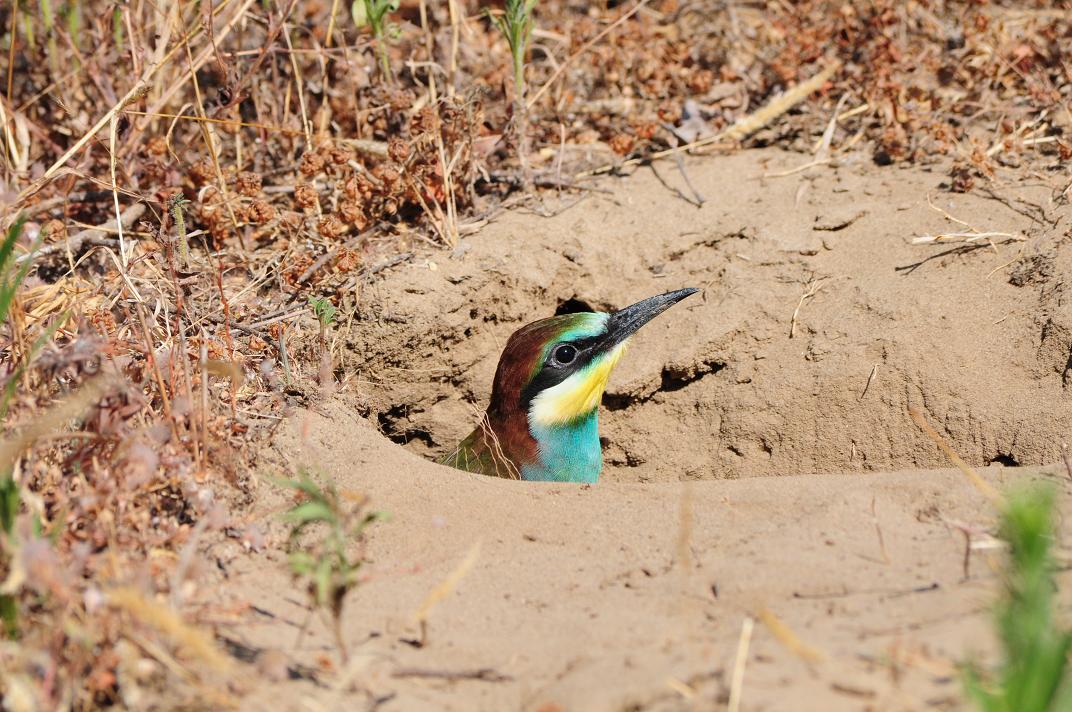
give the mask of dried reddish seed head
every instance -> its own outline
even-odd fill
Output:
[[[393,189],[401,179],[401,170],[399,166],[391,164],[382,164],[373,170],[373,175],[384,184],[385,188],[389,190]]]
[[[249,171],[241,171],[236,178],[236,190],[242,195],[249,197],[255,197],[260,193],[262,186],[262,179],[259,174]]]
[[[624,156],[632,150],[635,144],[635,138],[627,134],[617,134],[611,138],[609,143],[610,147],[616,154]]]
[[[263,199],[256,199],[250,205],[248,211],[248,216],[249,222],[256,224],[264,224],[274,219],[276,215],[275,208]]]
[[[348,226],[337,216],[333,214],[323,216],[318,222],[318,232],[323,236],[329,238],[336,238],[344,234],[348,231]]]
[[[393,161],[400,163],[405,162],[409,155],[409,148],[406,142],[402,139],[398,137],[392,137],[388,142],[388,157]]]
[[[390,92],[388,98],[388,102],[391,109],[396,112],[405,110],[411,108],[414,102],[414,96],[409,92],[402,89],[397,89]]]
[[[364,215],[361,204],[355,200],[351,199],[341,201],[339,205],[339,215],[346,223],[354,224],[364,221]]]
[[[342,249],[339,253],[335,261],[335,265],[338,270],[342,272],[348,272],[358,267],[361,263],[360,255],[357,251],[350,249]]]
[[[439,117],[434,107],[430,106],[425,106],[415,115],[411,121],[411,134],[415,135],[430,134],[438,131],[439,121]]]
[[[688,84],[690,90],[695,94],[705,94],[712,88],[714,81],[714,72],[708,69],[703,69],[692,73],[689,77]]]
[[[160,136],[152,136],[146,143],[146,153],[152,156],[164,156],[167,152],[167,143],[165,138]]]
[[[660,120],[667,123],[675,124],[680,121],[682,112],[681,107],[677,102],[665,101],[658,108],[657,113]]]
[[[351,151],[342,147],[333,147],[328,153],[328,158],[333,165],[338,166],[342,166],[346,164],[354,157]]]
[[[966,165],[962,163],[956,163],[952,168],[950,173],[952,180],[951,189],[955,192],[966,193],[971,191],[974,186],[975,179],[970,168]]]
[[[295,188],[294,197],[295,204],[301,208],[314,208],[318,203],[318,196],[316,191],[311,185],[300,185]]]
[[[192,165],[189,170],[189,174],[192,181],[199,187],[209,184],[215,178],[215,173],[213,165],[209,159],[204,158]]]
[[[635,128],[636,134],[639,139],[646,140],[651,140],[655,135],[658,129],[658,123],[650,121],[638,124]]]
[[[317,152],[306,152],[302,157],[299,170],[302,175],[309,177],[316,175],[324,170],[326,163],[324,156]]]

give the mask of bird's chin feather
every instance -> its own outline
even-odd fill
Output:
[[[561,383],[542,391],[535,396],[530,404],[529,417],[531,423],[543,427],[559,427],[582,420],[599,406],[610,374],[626,349],[627,342],[622,342]]]

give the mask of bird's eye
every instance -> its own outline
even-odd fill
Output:
[[[552,356],[555,363],[559,365],[567,365],[575,360],[577,353],[577,349],[573,346],[569,344],[561,344],[554,349]]]

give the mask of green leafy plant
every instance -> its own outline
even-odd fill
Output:
[[[9,312],[17,292],[32,266],[33,256],[40,241],[40,236],[20,264],[15,259],[14,248],[21,234],[25,221],[24,217],[18,217],[10,227],[0,247],[0,326],[8,321]],[[0,420],[4,417],[23,373],[34,357],[53,336],[66,320],[68,315],[64,313],[51,324],[32,344],[26,359],[15,368],[0,391]],[[4,476],[4,472],[0,472],[0,477]]]
[[[330,354],[328,348],[327,338],[328,330],[335,320],[337,314],[337,310],[328,299],[324,298],[309,297],[309,303],[319,323],[319,341],[322,359],[326,358],[330,359]],[[327,366],[330,372],[330,360]]]
[[[377,53],[384,78],[388,80],[392,77],[386,45],[387,36],[392,32],[391,26],[387,23],[387,15],[397,10],[399,6],[399,0],[354,0],[351,6],[351,14],[357,27],[369,26],[376,41]]]
[[[16,263],[14,249],[25,225],[25,218],[20,216],[13,222],[0,245],[0,325],[6,323],[17,292],[32,266],[32,252],[21,264]],[[21,497],[19,488],[12,475],[12,463],[2,462],[0,466],[0,536],[4,537],[0,551],[0,559],[9,567],[12,554],[17,548],[15,525]],[[17,634],[18,624],[17,602],[13,594],[0,594],[0,620],[7,635],[12,638]],[[0,419],[4,416],[25,365],[24,363],[10,375],[0,394]],[[50,338],[61,321],[57,320],[56,325],[34,344],[31,355],[43,345],[43,339]]]
[[[525,59],[534,24],[532,14],[537,0],[506,0],[504,13],[498,16],[485,9],[486,13],[506,38],[511,52],[515,89],[517,97],[523,97],[525,92]]]
[[[530,40],[534,27],[532,12],[538,0],[506,0],[504,12],[500,14],[494,14],[485,8],[485,13],[506,38],[511,53],[514,82],[514,118],[517,137],[518,156],[521,167],[523,184],[526,190],[530,190],[532,182],[528,159],[528,110],[526,102],[525,61]]]
[[[76,50],[82,45],[83,31],[82,3],[78,0],[69,0],[58,8],[54,7],[52,0],[38,0],[39,16],[43,26],[50,69],[58,75],[63,63],[57,43],[61,21],[65,26],[61,29]],[[32,29],[27,27],[27,41],[30,46],[34,46],[34,36]],[[79,58],[77,50],[73,57],[75,67],[79,66]],[[27,26],[32,25],[32,18],[27,22]]]
[[[1054,614],[1054,599],[1057,589],[1054,576],[1055,564],[1051,550],[1054,530],[1054,493],[1051,487],[1036,487],[1014,492],[1006,504],[1002,519],[1001,535],[1010,547],[1005,575],[1005,592],[996,612],[996,626],[1003,657],[1000,667],[991,675],[985,676],[973,665],[966,666],[964,688],[982,712],[1054,712],[1072,709],[1072,685],[1068,656],[1072,646],[1072,630],[1060,624]]]
[[[283,515],[291,527],[287,543],[288,561],[293,577],[304,581],[314,608],[330,615],[331,629],[343,660],[348,661],[348,653],[340,630],[345,597],[358,583],[358,574],[365,561],[363,551],[352,557],[347,551],[352,544],[361,544],[367,527],[384,517],[383,513],[367,510],[365,497],[339,492],[332,483],[321,487],[303,470],[297,480],[281,480],[280,485],[300,492],[305,498]],[[304,536],[313,528],[319,533],[315,538]]]
[[[14,256],[14,248],[21,234],[26,219],[20,215],[9,228],[3,241],[0,245],[0,324],[6,323],[11,304],[18,289],[28,273],[32,265],[32,253],[17,266]]]
[[[17,484],[12,477],[8,466],[0,477],[0,536],[4,537],[2,547],[4,563],[8,568],[17,546],[15,524],[20,505],[21,495]],[[14,638],[18,633],[18,607],[15,595],[3,592],[0,596],[0,622],[7,637]]]
[[[325,298],[309,297],[309,303],[313,310],[315,315],[319,321],[322,330],[325,330],[333,324],[338,310]]]

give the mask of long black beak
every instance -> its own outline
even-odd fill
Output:
[[[600,344],[601,350],[608,350],[619,344],[631,336],[645,324],[678,302],[700,290],[693,288],[685,288],[648,298],[611,314],[609,319],[604,343]]]

